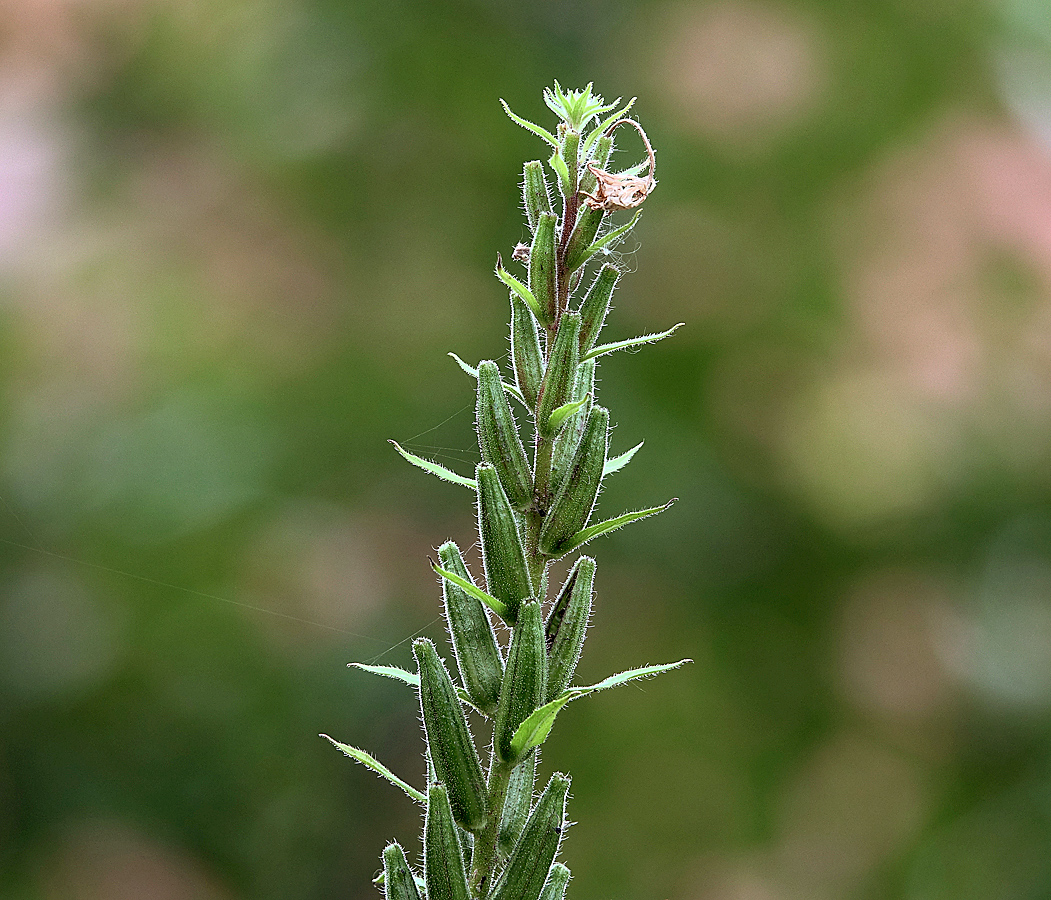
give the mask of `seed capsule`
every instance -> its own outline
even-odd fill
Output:
[[[581,654],[593,602],[593,584],[596,567],[595,560],[583,555],[575,563],[548,617],[545,628],[545,637],[548,650],[548,682],[545,703],[553,700],[569,686]]]
[[[552,456],[552,472],[551,479],[552,493],[557,493],[568,471],[591,409],[594,402],[589,400],[584,406],[564,423],[555,440]],[[596,360],[592,359],[578,364],[571,395],[571,401],[577,401],[594,396]]]
[[[588,162],[600,169],[605,169],[608,164],[613,145],[613,139],[611,135],[602,134],[597,140],[591,158]],[[586,165],[581,177],[580,193],[591,193],[596,189],[598,181],[596,176]]]
[[[551,414],[556,409],[571,400],[571,394],[579,362],[579,345],[580,315],[574,312],[566,312],[562,317],[552,348],[537,404],[537,427],[545,436],[550,436],[551,431],[549,422]]]
[[[581,324],[580,341],[581,355],[585,354],[593,348],[607,316],[612,295],[620,276],[620,272],[613,265],[603,265],[580,305]]]
[[[589,416],[568,473],[554,498],[544,520],[538,544],[540,552],[548,556],[558,556],[564,544],[586,525],[596,501],[607,454],[609,413],[602,406],[594,406]]]
[[[505,857],[509,855],[520,837],[532,806],[533,792],[538,751],[529,754],[512,770],[502,813],[499,834],[499,847],[501,854]]]
[[[537,399],[544,373],[543,358],[536,319],[522,300],[512,293],[511,298],[511,342],[512,358],[517,385],[530,409],[535,410]]]
[[[556,311],[556,217],[553,213],[539,213],[531,247],[528,274],[528,287],[542,309],[546,311],[549,320],[554,320]]]
[[[490,716],[496,710],[503,674],[503,661],[491,622],[481,602],[456,585],[442,578],[443,594],[446,616],[462,682],[475,705]],[[468,580],[472,580],[457,545],[450,541],[440,547],[438,553],[443,568]]]
[[[520,606],[512,637],[503,684],[494,723],[494,745],[497,756],[500,760],[514,764],[519,761],[511,753],[511,743],[518,726],[544,702],[546,686],[547,666],[543,627],[539,602],[529,601]]]
[[[462,852],[453,818],[449,796],[445,784],[437,783],[429,785],[424,837],[425,884],[428,900],[470,900]]]
[[[535,230],[540,215],[552,212],[550,193],[541,161],[532,161],[525,164],[523,174],[523,201],[530,230]]]
[[[565,806],[570,782],[569,778],[555,772],[529,818],[522,835],[509,860],[505,870],[494,890],[493,900],[538,900],[542,891],[558,849],[565,823]]]
[[[450,802],[456,821],[469,831],[477,831],[484,827],[487,815],[485,783],[478,755],[468,729],[463,710],[449,675],[433,644],[428,639],[418,639],[413,644],[420,680],[420,702],[430,756],[437,777],[447,788]]]
[[[388,845],[383,851],[384,873],[384,891],[386,900],[421,900],[414,878],[406,860],[404,852],[401,846],[395,842]]]
[[[602,208],[593,208],[585,204],[580,210],[566,250],[566,267],[571,273],[580,267],[587,259],[586,251],[594,242],[605,213]]]
[[[516,509],[525,510],[533,503],[532,472],[511,410],[503,386],[499,370],[494,362],[486,360],[479,364],[476,412],[477,431],[482,459],[495,468],[509,500]]]
[[[478,466],[476,474],[478,490],[478,526],[488,592],[510,608],[510,621],[514,622],[520,602],[534,593],[525,558],[525,554],[515,516],[495,470],[491,465],[484,463]]]

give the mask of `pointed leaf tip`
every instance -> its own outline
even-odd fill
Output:
[[[388,440],[404,459],[419,468],[445,481],[475,489],[477,485],[475,480],[458,474],[440,464],[411,453],[403,448],[395,440]]]

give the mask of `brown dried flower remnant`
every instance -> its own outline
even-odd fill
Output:
[[[597,178],[597,185],[594,194],[584,193],[584,201],[589,208],[610,211],[631,209],[641,205],[656,185],[655,172],[655,155],[647,136],[640,124],[631,119],[620,119],[606,130],[606,134],[611,134],[620,124],[630,124],[638,130],[648,151],[649,171],[646,176],[632,176],[610,173],[590,163],[586,167]]]

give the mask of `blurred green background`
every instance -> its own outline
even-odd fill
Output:
[[[411,666],[410,637],[444,638],[427,554],[446,538],[472,543],[470,494],[408,468],[386,439],[469,472],[475,459],[472,386],[445,351],[473,360],[506,353],[507,296],[490,271],[524,235],[517,186],[523,161],[544,155],[540,142],[505,119],[496,98],[547,124],[540,90],[553,81],[632,97],[657,150],[659,185],[622,260],[629,269],[606,333],[610,340],[688,322],[671,341],[603,364],[601,397],[615,420],[614,451],[647,444],[602,495],[603,514],[680,497],[672,511],[594,544],[599,563],[596,617],[579,677],[586,683],[633,665],[694,657],[690,669],[573,705],[546,746],[541,768],[575,774],[566,859],[572,900],[1018,900],[1051,897],[1051,17],[1043,0],[722,0],[691,2],[444,0],[14,0],[0,10],[0,899],[372,898],[381,847],[395,836],[415,854],[421,815],[403,796],[320,741],[318,731],[368,749],[420,786],[423,745],[411,692],[345,668],[352,659]]]

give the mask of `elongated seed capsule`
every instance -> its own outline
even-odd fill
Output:
[[[592,155],[589,161],[600,169],[605,169],[608,164],[613,145],[613,136],[604,134],[597,139],[594,146]],[[597,178],[589,168],[585,167],[581,177],[580,192],[591,193],[597,188]]]
[[[538,750],[529,754],[512,770],[502,813],[499,834],[499,850],[504,857],[508,857],[521,835],[532,805]]]
[[[565,775],[555,772],[527,822],[523,832],[493,893],[493,900],[538,900],[542,891],[561,840],[565,824],[565,807],[570,781]]]
[[[594,406],[589,416],[568,473],[545,516],[538,544],[540,552],[548,556],[558,556],[563,545],[587,524],[597,498],[607,451],[609,413],[604,407]]]
[[[429,785],[427,809],[424,832],[424,874],[426,886],[427,900],[470,900],[462,852],[455,826],[448,792],[444,784],[437,783]]]
[[[602,266],[580,305],[581,324],[580,339],[581,354],[584,355],[594,347],[609,310],[611,298],[621,274],[613,265],[606,264]]]
[[[542,163],[538,161],[532,161],[525,164],[523,172],[523,201],[530,230],[535,230],[540,215],[552,211],[550,194]]]
[[[476,416],[477,430],[482,460],[495,468],[509,501],[516,509],[525,510],[533,503],[533,482],[531,469],[503,386],[499,369],[494,362],[487,360],[480,363],[478,369]]]
[[[384,893],[387,900],[421,900],[414,878],[406,860],[404,852],[401,846],[395,842],[388,845],[383,852],[384,874]]]
[[[566,267],[571,273],[581,266],[586,260],[586,251],[594,242],[605,213],[604,209],[583,205],[580,210],[566,249]]]
[[[530,409],[535,410],[537,398],[544,373],[543,353],[540,343],[537,322],[525,303],[517,295],[511,294],[511,343],[512,359],[517,385]]]
[[[546,311],[549,319],[553,321],[556,315],[556,216],[552,213],[539,213],[530,251],[528,274],[528,287],[542,309]]]
[[[570,190],[576,192],[579,182],[579,161],[580,133],[569,129],[563,138],[562,155],[565,162],[571,179]]]
[[[561,863],[556,862],[551,866],[548,876],[541,893],[540,900],[563,900],[571,874],[569,869]]]
[[[546,371],[537,402],[537,427],[543,435],[550,436],[552,430],[549,421],[552,412],[569,401],[579,361],[579,343],[580,315],[574,312],[566,312],[562,317],[550,354]]]
[[[447,787],[450,803],[456,820],[468,831],[477,831],[485,826],[487,816],[486,789],[479,758],[467,726],[463,710],[449,675],[433,644],[428,639],[418,639],[413,644],[420,680],[420,702],[430,756],[437,777]]]
[[[593,400],[588,400],[582,408],[565,422],[555,439],[552,456],[552,473],[550,481],[553,493],[557,493],[571,464],[578,443],[593,405]],[[594,396],[595,382],[596,360],[592,359],[579,364],[574,380],[570,401],[577,401]]]
[[[553,700],[569,686],[581,654],[593,602],[593,586],[596,564],[591,557],[581,556],[573,566],[559,595],[548,616],[545,628],[545,637],[548,650],[548,681],[545,702]]]
[[[502,657],[491,622],[482,603],[458,586],[443,578],[442,583],[446,618],[462,682],[475,705],[490,716],[496,710],[504,670]],[[439,547],[438,554],[443,568],[469,581],[473,581],[456,544],[450,541]]]
[[[521,604],[513,631],[502,688],[494,721],[494,744],[496,755],[500,760],[514,764],[520,760],[511,753],[511,742],[517,729],[544,701],[546,688],[547,666],[544,630],[540,605],[538,601],[529,601]]]
[[[515,516],[495,470],[491,465],[483,463],[476,470],[478,505],[478,526],[488,593],[506,604],[510,610],[509,621],[514,622],[520,602],[534,593],[527,566],[521,537]]]

